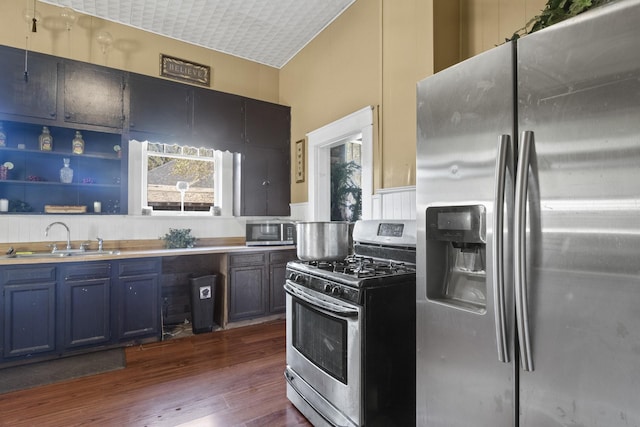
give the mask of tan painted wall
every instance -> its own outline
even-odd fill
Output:
[[[543,9],[546,0],[357,0],[352,6],[283,68],[280,73],[280,101],[292,107],[292,141],[303,139],[306,134],[367,105],[375,105],[378,128],[374,132],[374,189],[415,185],[416,108],[415,87],[417,82],[446,66],[489,49],[501,43]],[[292,203],[308,201],[307,181],[297,184],[292,176]]]
[[[305,138],[305,134],[369,105],[378,106],[381,102],[381,24],[381,0],[358,0],[280,70],[280,91],[281,101],[292,108],[291,140],[296,141]],[[292,203],[308,201],[307,184],[310,179],[307,175],[305,182],[297,184],[292,176]],[[379,152],[374,155],[375,164],[380,163]],[[378,138],[374,134],[374,144]]]
[[[526,25],[529,20],[539,14],[545,7],[547,0],[460,0],[461,6],[461,36],[462,40],[461,47],[462,58],[468,58],[501,44],[515,32]]]
[[[24,10],[28,5],[33,8],[33,1],[17,0],[0,0],[0,44],[24,49],[28,42],[30,50],[152,76],[159,77],[159,57],[161,53],[210,66],[212,70],[212,89],[272,102],[279,102],[279,70],[275,68],[207,49],[89,16],[78,14],[79,18],[70,31],[66,30],[60,16],[62,8],[42,3],[36,1],[36,9],[41,15],[41,21],[38,25],[36,34],[30,31],[30,25],[24,19]],[[113,46],[107,55],[103,55],[95,36],[102,31],[108,31],[114,39]]]

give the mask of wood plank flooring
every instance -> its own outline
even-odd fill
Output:
[[[307,426],[311,425],[286,398],[286,387],[283,373],[285,366],[285,322],[281,320],[265,324],[248,326],[127,348],[126,353],[127,365],[125,369],[26,390],[0,395],[0,426],[147,426],[220,427]]]

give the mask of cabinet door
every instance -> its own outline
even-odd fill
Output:
[[[234,212],[234,215],[249,216],[256,215],[254,216],[266,215],[267,211],[267,186],[269,185],[267,173],[267,163],[265,158],[258,152],[263,150],[250,150],[249,152],[242,154],[240,178],[240,182],[238,187],[240,194],[234,195],[241,201],[238,205],[239,211]]]
[[[121,129],[123,122],[124,75],[122,71],[76,62],[67,62],[64,67],[64,121],[68,123],[85,124]]]
[[[76,264],[68,264],[62,267],[64,280],[62,288],[62,317],[59,321],[64,332],[63,344],[65,348],[71,348],[103,343],[109,341],[111,334],[111,262],[84,262]]]
[[[290,143],[290,107],[285,106],[252,99],[246,99],[245,104],[245,118],[246,142],[250,151],[253,147],[268,148],[280,150],[288,150]]]
[[[141,337],[149,336],[160,335],[161,324],[160,313],[160,300],[159,281],[157,273],[151,273],[133,276],[124,276],[119,278],[120,296],[119,331],[119,336],[120,340],[124,340]]]
[[[290,216],[290,198],[291,193],[290,182],[290,155],[289,151],[268,150],[265,156],[267,160],[268,175],[267,196],[267,210],[266,214],[269,216]]]
[[[238,152],[242,150],[243,142],[243,129],[244,123],[242,109],[244,99],[238,96],[206,89],[194,89],[194,116],[193,135],[196,146],[203,146],[225,151]]]
[[[65,281],[64,288],[64,348],[70,348],[106,342],[110,340],[110,319],[111,311],[110,296],[111,280],[107,278],[92,279],[76,281]]]
[[[234,321],[262,316],[266,314],[267,305],[266,303],[268,283],[268,278],[266,274],[266,269],[264,265],[256,266],[234,267],[229,269],[229,311],[228,313],[229,321]]]
[[[58,73],[57,68],[57,62],[55,58],[32,52],[28,52],[27,71],[27,78],[25,78],[25,50],[6,47],[0,47],[0,77],[0,113],[53,120],[56,118],[57,80]]]
[[[56,349],[56,287],[57,271],[55,266],[51,265],[35,266],[13,267],[2,269],[0,283],[4,284],[2,291],[3,297],[3,356],[7,358],[52,352]]]
[[[141,132],[164,136],[180,136],[189,135],[191,130],[192,104],[191,87],[187,85],[135,74],[131,74],[129,79],[130,99],[130,130],[136,133]]]
[[[3,296],[3,356],[7,358],[53,352],[56,348],[56,270],[55,266],[48,265],[36,267],[32,266],[26,267],[7,268],[2,270]]]
[[[269,312],[272,313],[280,313],[285,312],[286,304],[286,294],[284,290],[284,285],[286,278],[286,264],[270,265],[270,289]]]
[[[297,254],[296,251],[274,251],[269,253],[270,265],[270,284],[269,313],[281,313],[285,312],[286,306],[286,294],[284,290],[284,286],[286,278],[286,263],[297,258]]]
[[[239,212],[234,212],[235,215],[250,216],[288,216],[290,212],[290,163],[289,152],[265,149],[250,149],[242,157],[239,191],[239,196],[240,201]]]

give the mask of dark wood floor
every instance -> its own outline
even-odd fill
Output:
[[[285,366],[285,321],[277,321],[266,324],[249,326],[127,348],[126,353],[127,365],[125,369],[31,389],[0,395],[0,426],[207,426],[216,427],[239,426],[249,427],[268,426],[311,426],[286,398],[286,388],[283,373]]]

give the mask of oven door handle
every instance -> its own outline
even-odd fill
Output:
[[[344,318],[351,318],[358,317],[358,311],[354,309],[325,301],[316,297],[301,289],[292,282],[287,280],[284,286],[285,291],[290,295],[306,302],[332,315]]]

